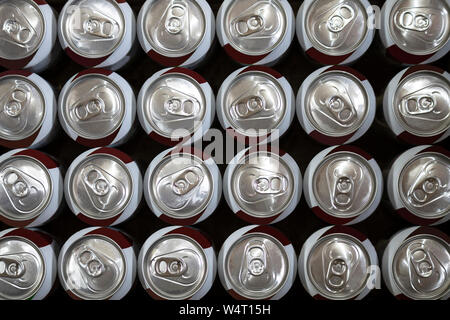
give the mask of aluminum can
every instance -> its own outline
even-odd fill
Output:
[[[357,71],[345,66],[326,66],[317,70],[305,79],[300,88],[297,95],[296,106],[297,116],[304,131],[315,140],[326,145],[338,145],[352,143],[365,134],[372,124],[376,114],[376,98],[372,87],[367,79]]]
[[[380,279],[377,254],[373,245],[365,235],[352,228],[344,226],[328,226],[313,233],[305,242],[299,255],[298,266],[299,277],[305,289],[313,298],[321,300],[360,300],[367,296],[376,285]]]
[[[58,273],[61,284],[63,288],[72,299],[79,300],[120,300],[128,293],[134,284],[136,273],[136,258],[134,244],[132,240],[122,232],[114,229],[102,227],[90,227],[77,232],[68,239],[64,244],[59,255],[58,262]]]
[[[213,92],[207,81],[197,73],[188,69],[176,67],[177,68],[168,68],[157,72],[146,81],[140,91],[138,98],[137,114],[141,125],[147,135],[154,140],[168,146],[183,145],[188,145],[202,139],[203,135],[209,130],[214,119],[215,113],[215,100]]]
[[[207,1],[203,0],[147,0],[141,9],[138,18],[137,35],[142,48],[150,58],[164,66],[170,67],[179,66],[189,68],[193,68],[199,65],[205,58],[210,51],[215,37],[215,20],[214,15]]]
[[[151,235],[144,243],[140,252],[138,260],[138,274],[142,285],[148,294],[155,300],[198,300],[204,297],[208,292],[212,286],[216,276],[217,268],[216,255],[211,242],[202,232],[194,228],[178,226],[170,226],[159,230]]]
[[[388,56],[398,62],[404,64],[414,64],[431,63],[445,56],[450,50],[450,0],[407,0],[401,1],[391,0],[387,0],[384,4],[381,10],[381,19],[380,38]]]
[[[375,30],[374,26],[370,25],[370,17],[373,16],[373,10],[368,0],[350,0],[346,1],[336,0],[321,0],[317,1],[311,0],[306,0],[301,5],[296,18],[296,27],[298,40],[304,52],[312,59],[322,64],[333,65],[349,64],[360,58],[369,48],[373,40],[375,34]]]
[[[391,130],[399,140],[411,144],[431,144],[443,141],[450,135],[450,77],[449,73],[437,67],[426,65],[417,65],[403,70],[396,75],[389,83],[384,93],[383,108],[384,117]]]
[[[142,179],[139,168],[136,162],[126,154],[116,149],[103,147],[85,151],[74,160],[67,171],[64,186],[66,201],[70,209],[79,219],[88,224],[96,226],[112,226],[123,222],[132,217],[138,208],[142,197]]]
[[[35,229],[12,228],[0,231],[0,300],[41,300],[46,298],[54,287],[57,274],[57,270],[56,265],[58,248],[56,243],[52,237],[45,233]]]
[[[384,252],[382,262],[382,270],[384,281],[391,294],[400,300],[448,300],[450,296],[450,237],[445,233],[430,227],[424,227],[414,226],[402,230],[396,233],[390,240]]]
[[[317,154],[311,161],[306,170],[303,189],[307,203],[316,216],[328,223],[338,225],[350,225],[358,223],[368,218],[378,208],[383,192],[383,179],[381,170],[376,161],[371,155],[356,147],[347,145],[329,147]]]
[[[79,144],[89,147],[118,146],[126,142],[134,132],[134,123],[136,115],[136,103],[134,93],[128,82],[118,74],[104,69],[89,69],[74,75],[64,86],[60,94],[58,104],[58,113],[60,124],[68,136]]]
[[[279,300],[289,291],[293,284],[296,276],[297,264],[297,259],[293,246],[283,233],[273,227],[251,225],[239,229],[231,234],[225,241],[220,251],[218,258],[218,269],[221,282],[227,292],[236,300]]]
[[[295,18],[292,8],[287,0],[225,0],[219,9],[216,21],[217,36],[221,45],[229,56],[235,61],[241,64],[248,65],[275,65],[285,53],[291,44],[295,33]]]
[[[302,192],[302,177],[299,167],[293,158],[282,150],[271,150],[270,146],[254,146],[243,150],[234,157],[226,168],[223,181],[224,197],[233,213],[245,221],[252,224],[269,224],[278,222],[284,219],[293,212],[300,200]]]
[[[217,113],[220,122],[223,128],[232,136],[237,140],[248,145],[259,143],[268,143],[282,136],[288,129],[294,117],[295,111],[295,97],[292,89],[288,81],[280,74],[276,71],[264,66],[250,66],[241,68],[230,74],[223,83],[218,93],[216,101]]]
[[[57,22],[55,12],[51,6],[44,0],[2,0],[0,3],[0,24],[2,27],[0,31],[0,66],[10,69],[25,69],[35,72],[41,72],[50,66],[55,60],[60,51],[55,45],[57,36]]]
[[[14,149],[0,156],[0,220],[8,225],[15,227],[35,227],[43,225],[51,220],[58,213],[61,206],[63,195],[63,179],[60,166],[53,158],[39,151],[31,149]]]
[[[217,165],[209,155],[199,150],[192,148],[175,148],[164,151],[155,157],[150,164],[146,172],[144,179],[144,193],[146,201],[151,210],[157,217],[166,222],[175,225],[191,225],[202,221],[209,217],[216,209],[220,201],[222,193],[222,181],[220,172]]]
[[[436,225],[444,223],[450,219],[450,200],[449,196],[450,190],[450,153],[448,150],[438,146],[425,145],[409,149],[396,158],[390,169],[387,181],[387,189],[389,198],[392,206],[396,213],[413,224],[418,225]]]

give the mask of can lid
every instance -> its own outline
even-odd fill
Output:
[[[4,59],[15,60],[23,59],[30,56],[35,53],[42,43],[45,31],[45,22],[41,12],[35,1],[29,0],[2,0],[0,3],[0,24],[3,28],[0,28],[0,57]]]
[[[450,285],[450,251],[449,244],[441,239],[431,235],[419,235],[405,240],[397,250],[392,263],[392,267],[395,281],[399,289],[407,296],[413,299],[438,299],[448,292]]]
[[[61,13],[60,26],[64,38],[72,50],[83,57],[92,58],[98,58],[107,56],[113,52],[122,41],[125,29],[125,19],[121,10],[115,0],[70,0]]]
[[[370,258],[363,244],[357,239],[352,236],[345,234],[338,234],[334,233],[320,238],[310,251],[307,261],[307,267],[309,278],[318,291],[325,297],[336,300],[350,299],[356,296],[363,290],[366,285],[369,274],[368,269],[370,265]]]
[[[338,152],[325,157],[319,165],[313,175],[313,189],[314,195],[322,209],[330,215],[341,218],[349,218],[357,216],[361,214],[370,206],[373,201],[378,188],[373,170],[367,160],[355,153],[345,152]]]
[[[226,9],[224,21],[222,21],[224,31],[232,46],[240,52],[250,55],[261,55],[270,52],[277,47],[286,34],[287,26],[287,20],[286,13],[278,0],[265,0],[261,1],[253,0],[232,0]]]
[[[65,122],[81,137],[88,139],[99,139],[108,136],[119,128],[124,119],[125,107],[124,97],[122,91],[111,79],[106,76],[98,74],[88,74],[80,77],[73,81],[70,85],[64,96],[62,103],[62,115]]]
[[[178,0],[166,1],[154,1],[149,5],[145,14],[143,26],[144,35],[151,45],[152,49],[163,55],[171,57],[177,57],[184,56],[194,51],[198,47],[205,35],[206,23],[205,16],[202,9],[196,1],[190,0]]]
[[[86,300],[97,300],[106,299],[112,296],[121,286],[124,280],[126,265],[124,256],[119,246],[112,240],[104,236],[98,235],[90,235],[82,237],[73,243],[64,254],[62,265],[62,276],[67,288],[73,292],[76,296]]]
[[[367,35],[368,31],[366,10],[360,0],[335,0],[331,1],[327,0],[319,0],[312,3],[306,15],[305,28],[308,37],[316,49],[328,55],[334,56],[339,55],[344,55],[353,52],[363,42]]]
[[[418,136],[434,136],[446,131],[450,128],[450,82],[443,76],[437,72],[427,71],[418,71],[409,75],[398,84],[393,101],[393,107],[396,117],[399,121],[401,126],[407,131]]]
[[[399,177],[398,187],[401,199],[406,208],[414,214],[422,218],[431,219],[439,218],[449,214],[450,206],[449,191],[450,193],[450,159],[442,154],[431,152],[426,152],[417,155],[404,166]]]
[[[389,27],[390,33],[395,43],[406,52],[421,55],[431,54],[438,51],[448,42],[450,34],[450,24],[449,13],[450,9],[446,1],[436,0],[405,0],[401,1],[397,1],[390,12],[389,19]]]
[[[0,239],[0,298],[10,300],[23,300],[33,297],[41,286],[45,275],[45,262],[38,247],[27,239],[20,237],[12,236],[8,236]]]
[[[305,101],[305,108],[307,117],[316,130],[328,136],[345,136],[354,132],[361,127],[368,114],[368,98],[367,93],[360,80],[348,72],[342,71],[330,71],[321,74],[310,84],[307,90]]]

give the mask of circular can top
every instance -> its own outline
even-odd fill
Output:
[[[65,6],[60,16],[60,27],[63,36],[71,49],[78,54],[84,57],[91,58],[100,58],[110,55],[118,46],[121,42],[125,31],[125,19],[119,5],[113,0],[70,0]]]
[[[132,178],[129,171],[124,163],[116,157],[106,154],[94,154],[87,157],[79,163],[73,171],[69,183],[69,190],[70,196],[82,213],[93,219],[109,219],[122,213],[125,208],[128,204],[132,193],[136,192],[133,188]]]
[[[0,58],[11,60],[17,60],[27,58],[36,52],[42,43],[45,31],[45,22],[42,14],[36,2],[31,0],[0,0],[0,30]]]
[[[368,33],[367,17],[366,10],[360,0],[335,0],[331,1],[327,0],[319,0],[312,3],[306,15],[305,28],[308,38],[316,49],[328,55],[335,56],[348,54],[356,50],[365,39]]]
[[[342,71],[329,71],[321,74],[308,86],[305,99],[305,109],[308,119],[317,131],[328,136],[340,137],[353,133],[361,127],[368,114],[368,95],[360,80],[348,72]]]
[[[222,22],[224,32],[230,43],[237,51],[250,55],[260,55],[268,53],[277,47],[286,34],[287,24],[287,19],[285,10],[278,0],[265,0],[261,1],[255,0],[232,0],[226,9],[224,19]]]
[[[62,102],[61,110],[63,121],[76,132],[78,136],[88,139],[100,139],[110,135],[118,129],[124,120],[125,108],[124,96],[120,88],[109,77],[98,74],[88,74],[75,79],[70,85],[64,95]]]
[[[77,296],[86,300],[100,300],[109,298],[120,288],[124,280],[124,276],[126,271],[126,264],[124,256],[120,247],[113,241],[109,238],[99,235],[88,235],[80,238],[71,245],[64,254],[62,264],[61,276],[67,287],[70,290]]]
[[[450,251],[449,244],[435,236],[422,234],[410,238],[404,241],[396,252],[392,264],[393,274],[396,284],[403,294],[413,299],[438,299],[448,293],[450,285]]]
[[[414,157],[405,165],[401,171],[398,182],[398,188],[401,200],[407,209],[417,216],[427,219],[441,218],[449,213],[450,207],[450,200],[449,196],[450,188],[450,159],[442,154],[431,152],[419,153]]]
[[[436,0],[403,0],[396,2],[389,13],[389,30],[394,42],[402,49],[407,52],[412,54],[423,55],[435,53],[443,47],[448,42],[450,34],[450,22],[449,13],[450,9],[446,1]]]
[[[19,75],[10,75],[0,78],[0,138],[11,141],[16,141],[24,139],[32,135],[41,127],[43,120],[46,108],[43,96],[41,90],[30,80],[26,77]]]
[[[176,234],[171,234],[164,236],[153,244],[146,252],[143,259],[143,275],[145,282],[149,285],[150,289],[163,298],[170,300],[176,300],[187,299],[191,297],[200,290],[205,282],[208,268],[206,257],[201,246],[193,239],[184,235]]]
[[[307,259],[307,270],[309,278],[318,291],[325,297],[336,300],[350,299],[357,296],[366,286],[369,274],[368,269],[370,265],[370,260],[369,255],[363,245],[359,240],[352,236],[345,234],[334,233],[320,238],[311,250]]]
[[[424,70],[415,72],[407,76],[398,84],[393,101],[393,107],[395,115],[403,128],[410,133],[420,136],[434,136],[446,131],[450,128],[450,83],[445,77],[436,72]]]
[[[15,156],[8,158],[0,163],[0,213],[9,219],[17,221],[22,221],[31,219],[39,215],[47,206],[52,193],[52,182],[47,168],[41,163],[33,158],[26,156]]]
[[[28,299],[34,296],[41,286],[45,277],[45,262],[38,247],[33,243],[26,239],[21,237],[12,236],[8,236],[0,239],[0,298],[7,300],[23,300]]]

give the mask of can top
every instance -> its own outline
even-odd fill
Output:
[[[431,54],[441,49],[449,41],[450,31],[449,8],[446,1],[436,0],[405,0],[396,2],[389,14],[389,31],[395,43],[401,48],[409,53],[421,55]]]
[[[88,156],[80,162],[74,170],[70,179],[69,185],[71,198],[81,210],[82,214],[94,219],[109,219],[122,213],[128,204],[134,190],[131,176],[129,171],[124,163],[116,157],[105,154],[96,154]]]
[[[286,98],[283,89],[275,78],[267,73],[259,71],[252,71],[243,73],[234,78],[228,87],[222,103],[224,114],[235,130],[242,134],[253,136],[258,134],[260,129],[270,131],[278,126],[284,117],[286,110]]]
[[[360,0],[349,0],[345,1],[339,0],[319,0],[312,3],[306,15],[305,28],[308,37],[316,49],[328,55],[335,56],[348,54],[356,50],[364,40],[368,33],[367,18],[366,10]]]
[[[38,247],[27,239],[20,237],[12,236],[8,236],[0,239],[0,298],[8,300],[24,300],[33,297],[41,286],[45,275],[45,262]]]
[[[64,96],[62,103],[62,115],[65,122],[81,137],[88,139],[98,139],[106,137],[116,131],[121,125],[124,119],[125,107],[124,97],[120,88],[109,78],[103,75],[97,74],[88,74],[80,77],[73,81],[70,85]]]
[[[450,187],[450,159],[442,154],[431,152],[426,152],[417,155],[408,162],[403,168],[400,174],[398,182],[398,187],[401,199],[406,208],[417,216],[428,219],[440,218],[448,214],[450,209],[450,201],[449,197]]]
[[[178,138],[186,136],[195,132],[201,125],[206,113],[206,100],[203,91],[197,82],[189,76],[179,73],[172,73],[162,75],[149,86],[144,95],[143,106],[145,118],[156,132],[162,136],[169,138]]]
[[[211,199],[215,186],[210,172],[202,160],[192,154],[180,153],[182,154],[169,155],[162,159],[160,163],[155,167],[149,180],[149,188],[152,197],[163,213],[173,218],[184,219],[192,217],[204,211]]]
[[[0,28],[0,58],[12,60],[17,60],[26,58],[34,54],[41,45],[45,31],[45,22],[41,12],[35,1],[29,0],[0,0],[0,24],[3,28]]]
[[[118,46],[122,41],[125,30],[125,19],[121,10],[115,0],[70,0],[61,13],[60,26],[64,38],[72,50],[83,57],[92,58],[100,58],[110,55]]]
[[[361,214],[370,206],[373,201],[378,188],[373,170],[367,160],[355,153],[347,152],[339,152],[326,156],[319,165],[313,175],[313,189],[314,195],[322,209],[332,216],[343,218],[350,218]]]
[[[310,251],[307,262],[308,274],[311,281],[321,295],[330,299],[337,300],[351,299],[356,296],[363,290],[366,285],[369,274],[368,269],[370,265],[370,259],[368,254],[362,243],[357,239],[347,234],[330,234],[319,239]]]
[[[238,164],[234,170],[231,179],[231,187],[233,196],[240,208],[250,215],[259,218],[273,217],[283,212],[293,198],[294,180],[292,172],[284,160],[274,153],[252,153],[247,156],[239,160]]]
[[[437,72],[429,71],[418,71],[409,75],[399,83],[393,101],[393,107],[395,115],[404,129],[409,132],[421,136],[434,136],[446,131],[450,128],[450,82],[443,76]]]
[[[261,55],[270,52],[277,47],[286,34],[287,24],[286,12],[278,0],[265,0],[261,1],[255,0],[232,0],[228,6],[222,24],[224,32],[230,42],[230,45],[240,52],[250,55]]]
[[[143,30],[146,39],[150,42],[152,49],[163,55],[171,57],[177,57],[184,56],[195,51],[203,39],[205,34],[206,25],[205,16],[202,9],[195,0],[176,0],[170,1],[166,0],[164,1],[152,1],[148,7],[144,17]]]
[[[342,71],[330,71],[321,74],[310,84],[307,90],[305,101],[305,109],[307,117],[316,130],[328,136],[344,136],[352,133],[361,127],[368,114],[368,98],[367,93],[360,80],[348,72]]]
[[[126,265],[124,257],[120,247],[111,239],[100,235],[89,235],[82,237],[74,242],[67,250],[64,254],[63,258],[61,275],[66,285],[67,289],[71,290],[74,294],[82,299],[89,300],[100,300],[109,298],[120,288],[124,280]]]
[[[201,247],[196,241],[189,237],[177,234],[173,234],[164,236],[153,244],[146,253],[143,260],[143,274],[145,281],[154,292],[165,299],[174,300],[188,299],[201,289],[206,279],[207,271],[210,266],[207,265],[206,256]]]
[[[47,168],[41,163],[33,158],[26,156],[16,156],[8,158],[0,163],[0,184],[2,188],[0,188],[0,214],[11,220],[19,221],[23,221],[31,219],[39,215],[48,205],[52,192],[52,182]]]
[[[430,235],[417,235],[403,242],[396,252],[392,264],[393,273],[396,284],[403,294],[413,299],[438,299],[447,293],[450,285],[450,278],[448,275],[450,272],[450,249],[448,243],[437,237]]]

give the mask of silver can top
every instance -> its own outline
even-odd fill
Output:
[[[320,75],[312,82],[307,91],[305,100],[305,109],[307,117],[316,130],[328,136],[344,136],[356,131],[362,124],[366,118],[368,111],[368,100],[367,93],[359,79],[347,72],[341,71],[330,71]]]
[[[448,42],[450,34],[450,25],[449,8],[446,1],[438,0],[402,0],[395,3],[390,13],[389,20],[389,25],[390,33],[395,43],[401,48],[407,52],[420,55],[431,54],[438,51]]]
[[[68,248],[63,257],[61,275],[68,289],[82,299],[89,300],[100,300],[109,298],[120,288],[124,280],[126,268],[125,259],[120,247],[109,238],[99,235],[88,235],[81,238],[76,241]]]
[[[368,32],[367,19],[366,10],[360,0],[321,0],[314,1],[308,9],[306,16],[305,27],[307,35],[315,48],[324,53],[332,56],[343,55],[353,52],[364,40]]]
[[[311,281],[320,294],[330,299],[337,300],[351,299],[359,294],[365,288],[369,274],[370,260],[367,252],[363,245],[358,239],[346,234],[331,234],[319,239],[310,252],[307,261],[307,268],[309,277]]]
[[[149,6],[145,14],[143,26],[143,31],[147,40],[155,51],[165,56],[174,57],[184,56],[194,51],[200,45],[205,33],[206,23],[204,14],[202,9],[195,0],[165,0],[161,1],[153,1]]]
[[[17,141],[29,137],[39,129],[43,120],[45,112],[45,103],[40,89],[31,81],[25,77],[17,75],[13,75],[4,77],[0,79],[0,138],[7,140]]]
[[[187,299],[194,295],[202,287],[205,282],[208,268],[205,254],[199,244],[192,239],[182,235],[174,234],[164,236],[153,244],[146,253],[143,260],[143,275],[146,282],[152,290],[160,296],[166,299],[175,300]]]
[[[408,239],[399,247],[394,257],[392,268],[395,281],[399,289],[407,296],[414,299],[438,299],[448,292],[450,285],[450,249],[448,243],[437,237],[430,235],[419,235]]]
[[[129,171],[123,162],[117,158],[113,156],[105,154],[95,154],[87,157],[77,165],[70,178],[69,187],[70,195],[72,199],[80,209],[82,213],[94,219],[108,219],[121,214],[128,204],[133,191],[132,179]]]
[[[438,73],[430,71],[419,71],[411,74],[401,81],[398,86],[394,98],[393,107],[396,117],[404,129],[411,133],[421,136],[433,136],[442,133],[450,128],[450,84],[448,80]]]
[[[240,52],[251,55],[259,55],[267,53],[277,47],[286,34],[287,22],[286,13],[278,0],[265,0],[261,1],[257,0],[233,0],[226,9],[224,21],[222,21],[224,31],[232,46]]]
[[[0,163],[0,213],[7,218],[12,220],[19,221],[29,220],[39,215],[47,206],[52,193],[52,182],[48,170],[39,161],[27,156],[14,156],[7,159]]]
[[[28,57],[35,53],[40,46],[42,42],[45,31],[45,22],[40,10],[34,1],[30,0],[0,0],[0,57],[4,59],[16,60]]]
[[[125,110],[124,96],[120,89],[112,80],[105,76],[96,74],[82,76],[73,81],[66,93],[62,102],[62,116],[66,123],[80,136],[87,139],[98,139],[106,137],[117,130],[123,122]]]
[[[417,155],[406,164],[400,173],[398,185],[400,196],[403,203],[407,209],[419,217],[431,219],[443,217],[449,213],[450,207],[450,158],[437,153],[427,152]]]
[[[83,57],[92,58],[98,58],[107,56],[113,52],[121,42],[125,31],[125,19],[122,12],[115,0],[70,0],[61,14],[60,27],[64,38],[72,50]]]
[[[349,218],[357,216],[361,214],[371,205],[377,190],[381,186],[377,186],[374,173],[368,161],[355,153],[345,152],[338,152],[324,158],[317,168],[313,175],[313,193],[318,202],[320,207],[330,215],[341,218]]]
[[[228,120],[236,130],[242,134],[249,135],[257,135],[257,130],[263,129],[269,131],[277,127],[284,117],[286,110],[286,98],[282,88],[274,77],[264,72],[256,71],[246,72],[237,76],[230,84],[224,96],[223,107],[223,111]],[[250,129],[256,131],[246,131]]]
[[[178,137],[194,133],[201,125],[206,112],[206,99],[198,83],[188,76],[180,73],[169,73],[161,76],[149,86],[144,95],[143,107],[144,115],[146,119],[157,133],[167,138]]]
[[[13,236],[10,236],[0,239],[0,299],[11,300],[23,300],[28,299],[34,296],[41,286],[45,275],[45,262],[37,246],[25,238]]]
[[[234,290],[240,295],[247,298],[260,300],[268,298],[274,295],[283,287],[286,282],[289,269],[289,264],[286,252],[282,244],[276,239],[268,234],[260,233],[253,233],[241,237],[232,245],[225,259],[224,271],[226,276],[231,283]]]
[[[232,174],[231,181],[232,194],[241,209],[250,215],[259,218],[263,218],[272,217],[281,213],[288,205],[292,199],[294,186],[294,179],[291,171],[288,165],[279,156],[272,153],[253,153],[241,159]]]
[[[173,218],[183,219],[192,217],[202,212],[210,202],[214,187],[213,180],[210,172],[202,160],[193,155],[184,153],[175,155],[167,155],[154,169],[148,185],[152,197],[163,213]]]

